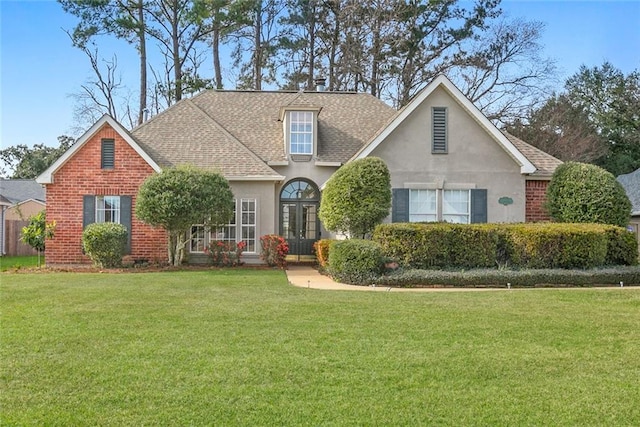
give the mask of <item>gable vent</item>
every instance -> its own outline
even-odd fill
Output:
[[[432,133],[433,137],[432,146],[432,153],[447,153],[447,113],[447,109],[444,107],[433,107],[432,112],[432,122],[433,126]]]
[[[113,169],[115,165],[115,143],[113,139],[103,139],[101,145],[101,169]]]

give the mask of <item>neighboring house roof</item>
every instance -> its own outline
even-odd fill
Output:
[[[455,99],[461,107],[469,113],[473,119],[493,137],[496,142],[521,166],[521,173],[526,174],[531,174],[535,173],[537,169],[531,160],[529,159],[494,125],[480,111],[445,75],[439,75],[423,89],[404,107],[398,111],[391,121],[378,132],[372,140],[371,140],[354,155],[353,159],[366,157],[393,132],[396,128],[438,88],[441,87]]]
[[[535,166],[536,170],[532,175],[534,176],[547,177],[551,177],[557,167],[563,163],[562,161],[514,136],[506,132],[503,132],[504,134],[515,147]]]
[[[629,199],[630,199],[632,206],[632,216],[640,216],[640,168],[633,172],[626,174],[618,176],[617,179],[621,184],[625,190]]]
[[[26,200],[33,199],[41,202],[45,202],[45,189],[33,179],[0,179],[0,195],[1,195],[12,204],[17,204]]]
[[[270,176],[279,175],[268,166],[285,160],[283,123],[280,118],[283,109],[314,109],[318,111],[318,151],[316,161],[343,164],[372,137],[382,124],[395,114],[395,110],[369,94],[346,92],[234,91],[210,90],[180,102],[132,131],[132,134],[144,149],[163,166],[184,163],[191,163],[203,167],[218,167],[225,176]]]
[[[0,206],[10,206],[12,205],[11,201],[2,195],[0,193]]]
[[[81,148],[90,140],[92,136],[104,126],[108,124],[157,172],[162,171],[158,165],[140,146],[130,134],[123,126],[110,116],[105,114],[86,132],[59,158],[44,172],[35,179],[39,184],[49,184],[53,182],[55,172],[61,167]]]

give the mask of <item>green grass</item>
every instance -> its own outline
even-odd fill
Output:
[[[38,255],[34,256],[4,256],[0,257],[0,271],[4,271],[13,270],[24,268],[33,268],[38,266]],[[41,256],[41,263],[44,263],[44,256]]]
[[[215,271],[111,274],[75,273],[2,274],[1,279],[0,425],[399,425],[640,425],[640,289],[586,290],[519,290],[490,292],[378,293],[302,289],[289,286],[282,271],[221,270]]]

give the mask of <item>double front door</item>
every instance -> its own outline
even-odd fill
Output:
[[[313,243],[318,240],[318,219],[317,215],[318,207],[318,202],[283,202],[281,215],[282,221],[282,233],[289,245],[289,254],[296,255],[313,255]]]
[[[286,239],[289,246],[289,254],[294,255],[313,255],[313,243],[319,239],[319,230],[320,226],[318,217],[319,199],[319,192],[316,186],[308,181],[304,180],[295,180],[286,185],[283,189],[280,196],[280,234]]]

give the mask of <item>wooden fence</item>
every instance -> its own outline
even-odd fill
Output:
[[[30,221],[14,220],[5,220],[5,256],[14,256],[37,255],[37,251],[20,240],[21,232],[22,228],[28,225]]]

